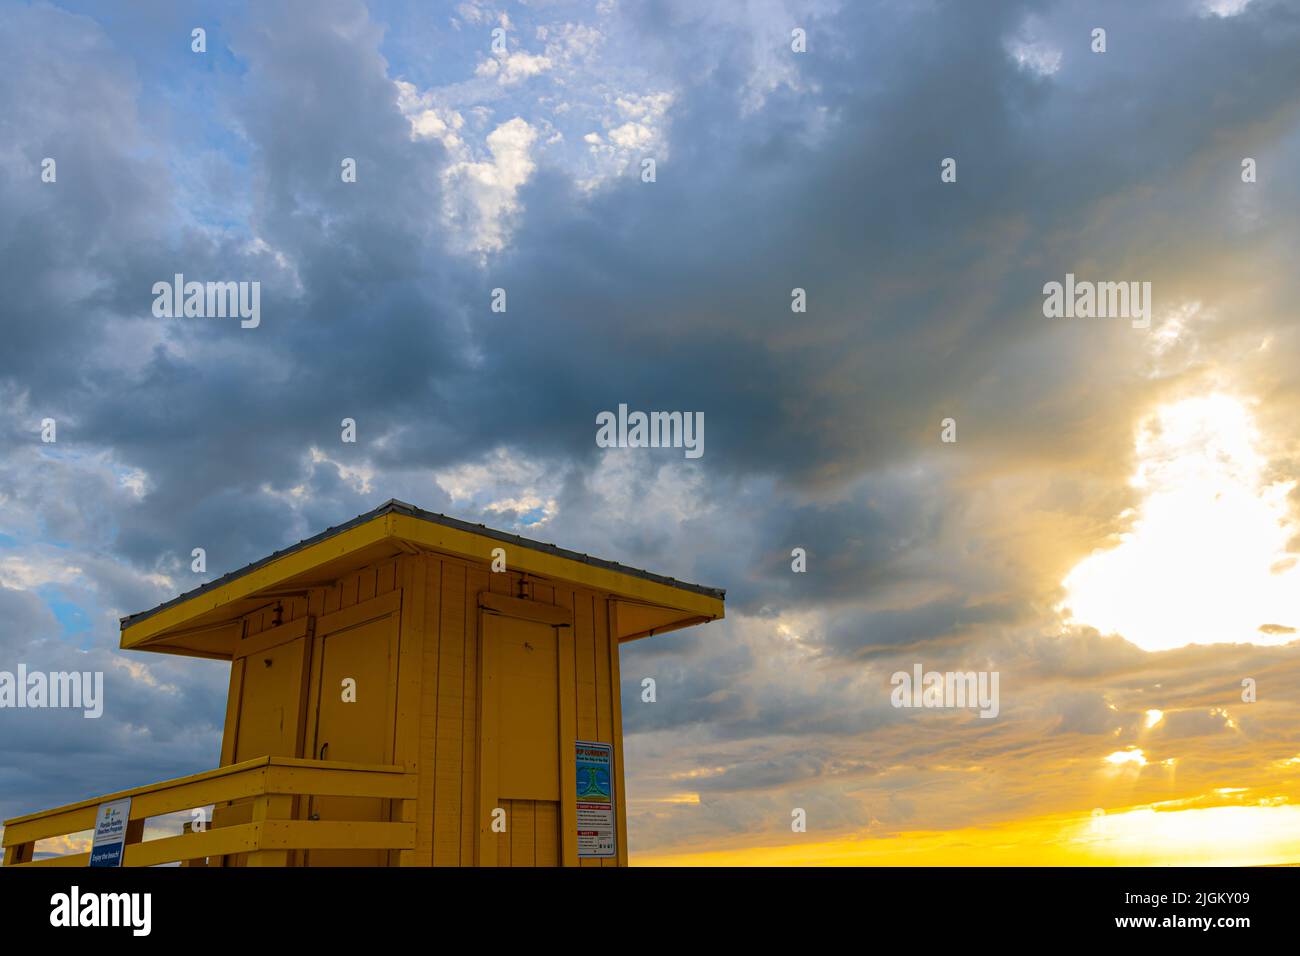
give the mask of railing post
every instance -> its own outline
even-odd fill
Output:
[[[138,818],[129,820],[126,827],[124,842],[124,847],[142,842],[146,818]]]
[[[417,801],[413,799],[404,799],[399,801],[401,808],[401,822],[412,823],[417,822]],[[416,853],[414,849],[397,851],[398,865],[402,867],[416,866]]]
[[[263,824],[269,820],[288,819],[292,814],[293,796],[264,794],[255,798],[252,811],[252,823]],[[248,853],[246,863],[250,867],[283,867],[288,865],[290,851],[281,849],[273,850],[260,849],[260,837],[258,849]]]
[[[5,848],[4,861],[4,866],[11,866],[23,863],[31,862],[33,854],[34,846],[33,841],[28,843],[16,844]]]

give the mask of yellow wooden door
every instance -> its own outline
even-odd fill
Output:
[[[546,866],[560,863],[560,807],[563,772],[561,693],[563,631],[550,624],[493,614],[483,614],[483,689],[480,761],[481,862],[487,865]],[[494,821],[504,821],[505,832],[493,828]]]
[[[391,615],[321,636],[320,645],[320,676],[314,754],[315,759],[367,764],[387,764],[394,732],[392,669],[396,655],[397,615]],[[319,796],[311,800],[311,812],[322,821],[382,821],[388,819],[387,801],[378,798]],[[308,855],[309,866],[377,866],[386,864],[387,851],[366,849],[358,850],[312,850]]]
[[[503,799],[559,801],[558,687],[557,644],[555,628],[541,623],[494,617],[505,626],[496,627],[498,690],[498,796]]]
[[[305,638],[301,638],[251,654],[237,661],[243,669],[234,763],[265,755],[298,756],[299,709],[301,700],[303,645]]]

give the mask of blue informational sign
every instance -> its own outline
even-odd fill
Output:
[[[90,856],[89,867],[120,867],[122,863],[128,822],[130,817],[131,798],[128,797],[102,804],[98,808]]]
[[[617,856],[613,784],[613,749],[611,744],[595,742],[575,741],[577,848],[579,857],[600,858],[612,858]]]

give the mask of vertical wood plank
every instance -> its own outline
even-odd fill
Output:
[[[489,587],[490,572],[487,566],[470,565],[466,570],[466,583],[464,591],[464,614],[465,618],[463,739],[462,794],[463,819],[462,826],[462,860],[473,860],[476,855],[476,842],[484,831],[478,818],[480,812],[480,784],[479,764],[480,756],[478,725],[480,714],[480,692],[479,665],[483,644],[479,634],[482,616],[478,609],[478,594]],[[489,797],[495,806],[499,794],[490,792]]]
[[[615,792],[615,804],[617,845],[617,865],[625,867],[629,865],[629,850],[627,840],[627,820],[623,744],[621,684],[621,668],[618,615],[618,601],[610,599],[608,603],[610,685],[612,694],[611,709],[613,728],[613,747],[614,769],[612,781]]]
[[[583,740],[596,740],[595,642],[594,597],[590,591],[575,589],[575,663],[577,736]],[[579,861],[580,866],[592,868],[599,867],[601,863],[600,859],[584,858]]]
[[[579,862],[577,854],[576,793],[576,768],[574,754],[574,742],[577,738],[576,705],[576,676],[575,627],[558,627],[558,680],[559,684],[560,790],[559,825],[560,834],[559,859],[562,866],[577,866]],[[577,598],[570,590],[557,591],[557,603],[576,612]]]
[[[361,603],[375,597],[377,584],[377,567],[370,566],[360,570],[357,575],[358,583],[358,590],[356,603]]]
[[[325,588],[325,594],[322,612],[324,614],[336,612],[342,608],[342,588],[340,582],[337,581]]]
[[[423,554],[419,558],[423,590],[425,594],[424,618],[423,679],[421,691],[420,771],[417,806],[417,863],[422,866],[432,866],[435,835],[435,786],[437,762],[437,724],[439,673],[439,634],[442,562]]]
[[[596,731],[594,623],[593,618],[593,599],[591,593],[579,590],[574,593],[575,622],[574,627],[576,688],[577,694],[577,731],[580,740],[594,740]]]
[[[612,743],[614,734],[612,711],[611,669],[609,651],[610,635],[609,602],[597,594],[594,598],[594,621],[593,636],[595,655],[595,691],[597,742]],[[598,860],[602,867],[618,867],[618,861],[616,857]],[[615,779],[615,767],[611,765],[611,784]],[[615,814],[618,819],[617,797],[614,797]]]
[[[517,808],[522,801],[503,800],[497,801],[506,814],[506,822],[507,830],[505,834],[498,834],[493,842],[495,847],[495,863],[489,864],[504,867],[516,865],[513,860],[511,840],[513,836],[514,824]]]
[[[528,800],[512,801],[513,807],[510,843],[511,860],[509,865],[519,867],[532,867],[536,865],[535,848],[534,801]]]
[[[288,818],[291,814],[292,798],[288,796],[264,794],[253,799],[251,822],[255,824],[264,823],[270,820],[280,820]],[[250,867],[283,867],[288,865],[289,851],[283,850],[257,850],[246,854],[246,865]]]
[[[480,615],[476,609],[475,618],[483,621],[484,638],[480,645],[482,675],[477,696],[479,708],[475,766],[479,769],[474,791],[475,818],[472,822],[477,841],[473,849],[473,859],[481,866],[510,865],[501,863],[503,854],[509,850],[513,827],[512,810],[500,797],[498,782],[498,720],[499,708],[496,661],[498,645],[494,632],[500,617]],[[504,837],[492,828],[493,816],[499,807],[507,810],[507,830]]]
[[[237,745],[238,731],[238,717],[241,700],[243,676],[246,659],[241,658],[232,661],[228,689],[228,696],[222,742],[220,766],[226,766],[234,762]]]
[[[377,568],[376,595],[381,595],[392,591],[398,586],[397,581],[401,579],[401,567],[414,556],[404,555],[397,558],[393,558],[379,564]]]
[[[594,662],[595,667],[594,698],[596,717],[596,741],[611,743],[613,730],[611,715],[611,690],[610,686],[611,674],[609,658],[609,628],[607,601],[597,596],[594,603],[593,638]]]
[[[550,801],[537,801],[535,815],[536,834],[535,839],[535,853],[536,865],[540,867],[560,866],[558,803]]]
[[[358,603],[358,595],[360,575],[355,572],[344,577],[340,583],[341,590],[340,609],[351,607]]]
[[[446,559],[442,564],[442,589],[440,605],[437,720],[437,754],[435,792],[435,820],[434,865],[461,866],[462,779],[464,684],[465,566]]]
[[[507,572],[490,572],[488,590],[492,593],[504,594],[509,595],[515,593],[516,583],[518,575],[510,571],[507,564]],[[507,562],[509,558],[509,552],[507,552]]]

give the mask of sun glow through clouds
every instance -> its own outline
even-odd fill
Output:
[[[1137,442],[1138,470],[1132,482],[1144,495],[1130,530],[1120,536],[1119,547],[1097,551],[1077,565],[1063,581],[1068,595],[1061,605],[1071,621],[1122,636],[1147,651],[1165,650],[1192,644],[1234,643],[1283,644],[1295,638],[1294,628],[1300,624],[1300,569],[1285,548],[1294,531],[1287,516],[1286,497],[1296,482],[1268,482],[1251,414],[1241,402],[1221,394],[1164,405],[1142,423]]]
[[[1147,762],[1143,750],[1135,748],[1123,751],[1117,751],[1104,758],[1107,763],[1116,766],[1126,766],[1130,765],[1140,767],[1145,766]]]

